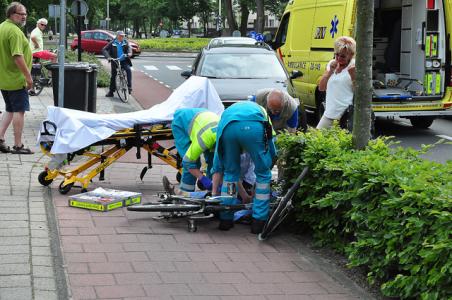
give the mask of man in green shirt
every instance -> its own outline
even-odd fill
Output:
[[[0,88],[5,104],[6,111],[0,124],[0,152],[6,153],[10,152],[14,154],[34,154],[31,150],[25,147],[22,141],[22,135],[24,124],[24,119],[25,111],[30,111],[28,91],[32,86],[32,78],[30,72],[32,61],[32,53],[27,39],[21,29],[26,23],[27,12],[25,6],[18,2],[13,2],[6,8],[6,20],[0,24]],[[5,143],[5,134],[11,122],[13,125],[14,141],[14,145],[11,150]]]

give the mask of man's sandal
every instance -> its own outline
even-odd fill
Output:
[[[10,151],[10,147],[6,145],[4,140],[0,139],[0,152],[5,153],[9,153]]]
[[[10,152],[12,153],[10,154],[22,154],[26,155],[29,154],[33,154],[35,153],[28,148],[25,148],[23,144],[19,147],[17,146],[13,146],[13,148]]]

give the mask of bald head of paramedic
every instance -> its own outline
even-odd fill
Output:
[[[295,132],[298,126],[298,117],[299,113],[298,109],[299,103],[296,99],[293,98],[287,93],[277,89],[261,89],[256,92],[256,96],[254,98],[256,103],[264,107],[267,111],[270,118],[272,122],[273,127],[276,131],[286,129],[290,132]]]

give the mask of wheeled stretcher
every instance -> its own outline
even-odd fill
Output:
[[[68,193],[74,185],[81,185],[81,192],[86,192],[91,180],[99,174],[99,180],[104,180],[104,175],[105,169],[116,161],[126,153],[132,149],[136,149],[136,155],[137,159],[141,159],[141,148],[147,152],[148,162],[141,172],[140,179],[142,179],[148,169],[152,168],[152,156],[156,157],[173,167],[180,170],[181,166],[181,160],[174,146],[167,148],[161,145],[159,141],[173,140],[172,132],[168,122],[164,122],[153,124],[138,124],[133,127],[118,131],[109,137],[103,140],[71,153],[61,154],[53,154],[50,152],[53,145],[55,134],[57,128],[55,124],[49,121],[44,121],[42,125],[42,130],[40,133],[40,147],[43,153],[51,157],[51,160],[43,171],[39,174],[38,179],[41,185],[47,186],[60,176],[64,177],[59,186],[59,191],[62,195]],[[83,156],[88,159],[71,167],[63,166],[66,163],[70,164],[76,156]]]

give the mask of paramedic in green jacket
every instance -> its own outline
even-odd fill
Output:
[[[215,147],[217,126],[220,118],[218,115],[203,108],[185,108],[176,110],[171,126],[177,151],[182,158],[182,166],[183,170],[179,188],[183,191],[192,193],[195,189],[196,180],[198,179],[206,189],[211,190],[212,186],[211,175],[210,170],[212,166],[213,158],[213,152]],[[208,166],[206,177],[200,170],[201,164],[200,159],[202,153]]]
[[[217,191],[222,181],[221,196],[233,196],[223,199],[222,204],[234,204],[237,200],[238,183],[240,178],[240,154],[247,151],[255,165],[256,185],[255,193],[253,199],[251,232],[257,234],[261,232],[269,214],[271,171],[276,155],[274,140],[275,133],[272,128],[271,122],[264,108],[254,102],[248,101],[242,101],[234,104],[224,111],[218,125],[216,147],[213,168],[213,195]],[[227,212],[220,212],[220,230],[229,230],[233,225],[233,213]]]

